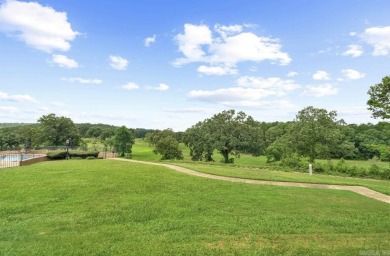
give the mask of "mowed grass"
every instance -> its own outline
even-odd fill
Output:
[[[294,188],[234,183],[191,176],[160,167],[109,160],[69,160],[43,163],[0,171],[0,255],[7,255],[360,255],[369,252],[389,251],[390,205],[350,192],[318,189]]]
[[[259,180],[282,181],[295,182],[314,183],[325,184],[344,185],[363,186],[385,194],[390,195],[390,181],[386,180],[380,180],[356,178],[334,176],[317,174],[311,175],[311,176],[307,173],[291,172],[275,171],[264,169],[248,168],[236,166],[231,166],[227,165],[223,166],[189,163],[180,163],[179,165],[197,171],[221,176],[241,178]]]
[[[240,158],[235,159],[235,165],[221,163],[222,158],[218,153],[214,154],[215,162],[207,163],[200,161],[191,161],[188,148],[181,144],[180,146],[183,151],[184,160],[180,161],[163,161],[178,165],[201,172],[223,176],[262,180],[300,182],[326,184],[363,186],[385,194],[390,195],[390,180],[382,180],[355,178],[317,174],[311,176],[306,173],[279,171],[273,170],[273,166],[266,163],[266,156],[254,157],[243,153]],[[153,147],[151,147],[143,140],[136,140],[133,150],[132,159],[157,162],[160,161],[161,156],[157,155],[153,153]],[[347,164],[352,165],[368,167],[374,163],[385,167],[389,164],[384,162],[362,161],[349,161],[348,159]],[[317,160],[324,163],[327,160]],[[335,165],[338,160],[332,160]]]

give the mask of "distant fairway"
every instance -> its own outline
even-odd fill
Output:
[[[190,176],[161,167],[106,160],[71,160],[44,163],[0,171],[0,255],[7,255],[270,255],[279,254],[302,255],[357,255],[369,252],[390,251],[390,205],[349,192],[318,189],[274,187],[232,183]]]

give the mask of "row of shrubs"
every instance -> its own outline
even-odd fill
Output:
[[[345,160],[342,158],[336,163],[330,160],[325,163],[319,163],[317,162],[313,164],[313,173],[321,173],[333,175],[340,175],[345,176],[366,178],[385,179],[390,179],[390,167],[386,168],[382,168],[375,164],[373,164],[367,169],[363,167],[359,167],[355,165],[351,165],[347,164]],[[276,163],[281,167],[287,167],[296,171],[304,172],[308,172],[308,163],[307,159],[297,156],[299,155],[294,154],[287,158],[283,158],[280,162]]]
[[[99,152],[97,151],[69,151],[69,156],[70,158],[83,159],[87,159],[98,158]],[[46,154],[49,159],[56,160],[62,160],[67,158],[67,152],[65,151],[53,151]]]

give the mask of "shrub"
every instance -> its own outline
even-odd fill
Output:
[[[99,153],[98,151],[69,151],[69,157],[72,158],[81,159],[85,159],[89,157],[97,158]],[[67,155],[67,152],[65,151],[52,151],[54,152],[49,152],[47,155],[48,158],[54,160],[61,160],[66,159]]]

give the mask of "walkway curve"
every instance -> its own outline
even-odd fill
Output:
[[[221,176],[199,172],[175,165],[160,163],[135,160],[119,158],[110,158],[110,160],[114,160],[125,161],[136,163],[151,165],[162,166],[180,172],[196,176],[201,177],[220,180],[243,183],[265,185],[271,185],[289,187],[315,188],[324,189],[330,189],[350,191],[357,193],[364,196],[384,202],[390,204],[390,196],[380,193],[362,186],[334,185],[293,182],[268,181],[264,180],[257,180],[240,178],[228,177]]]

